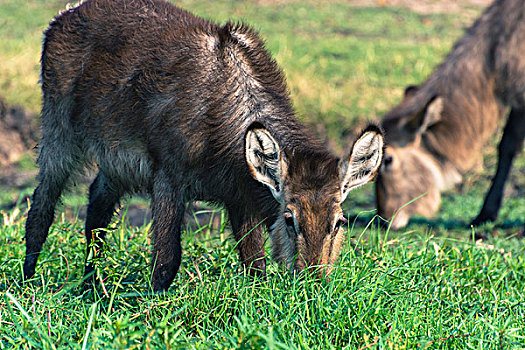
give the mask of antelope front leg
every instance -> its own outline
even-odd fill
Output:
[[[248,270],[251,275],[266,277],[266,265],[264,245],[264,240],[262,232],[262,222],[258,220],[250,218],[241,210],[236,210],[232,208],[229,212],[232,229],[234,237],[238,245],[237,248],[239,252],[242,263]]]
[[[154,291],[162,291],[168,289],[178,270],[181,262],[181,243],[180,230],[185,208],[182,194],[180,190],[171,186],[165,175],[161,174],[155,177],[152,196],[152,210],[153,222],[152,227],[153,243],[152,266],[152,286]]]
[[[477,226],[488,221],[494,221],[497,217],[502,202],[504,186],[511,168],[514,157],[520,151],[522,147],[525,134],[525,110],[518,110],[513,108],[510,113],[506,126],[505,126],[502,138],[498,147],[499,154],[497,171],[494,177],[490,188],[487,194],[482,208],[478,216],[472,221],[471,225]]]
[[[85,228],[86,242],[86,262],[84,275],[86,284],[97,281],[93,273],[95,268],[93,263],[90,259],[90,255],[94,256],[103,249],[104,239],[106,235],[104,231],[96,232],[98,228],[106,228],[110,222],[123,191],[119,187],[114,185],[111,180],[106,177],[103,172],[99,172],[89,189],[89,204],[87,212]],[[93,241],[94,246],[90,245]]]

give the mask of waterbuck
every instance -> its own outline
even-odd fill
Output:
[[[107,226],[121,196],[143,190],[150,194],[153,220],[152,284],[155,291],[167,289],[177,273],[181,260],[181,224],[186,202],[202,200],[223,205],[227,210],[242,262],[251,273],[265,275],[265,266],[262,225],[269,228],[275,258],[291,270],[299,271],[312,266],[326,266],[316,270],[328,274],[340,251],[344,236],[345,219],[341,207],[350,190],[373,179],[381,163],[383,152],[383,137],[379,128],[372,125],[366,128],[351,147],[348,157],[341,160],[329,153],[321,143],[313,138],[294,117],[283,75],[266,50],[258,34],[244,24],[215,25],[161,0],[89,0],[55,17],[45,34],[41,64],[43,98],[42,135],[38,160],[40,182],[34,193],[26,225],[26,255],[23,269],[26,280],[34,274],[38,256],[54,217],[55,206],[68,179],[90,166],[96,166],[98,174],[90,187],[85,230],[88,256],[101,248],[105,231],[96,230]],[[93,273],[93,266],[88,259],[85,270],[86,275]]]
[[[445,60],[421,86],[409,86],[401,103],[384,116],[382,122],[388,147],[385,152],[385,160],[380,169],[376,185],[377,207],[380,215],[389,218],[400,208],[411,200],[425,193],[426,195],[397,212],[392,224],[394,228],[404,227],[413,213],[431,217],[439,208],[442,191],[460,182],[463,174],[481,164],[482,149],[489,137],[495,133],[498,121],[506,115],[506,106],[511,108],[498,149],[499,153],[498,167],[480,213],[471,223],[476,225],[495,220],[502,202],[503,189],[515,155],[521,150],[525,131],[525,2],[521,0],[497,0],[490,6],[455,45]]]

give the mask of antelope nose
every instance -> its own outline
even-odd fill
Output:
[[[328,282],[332,279],[331,278],[330,276],[332,271],[332,267],[330,266],[320,266],[316,267],[316,279],[321,282],[323,281]]]

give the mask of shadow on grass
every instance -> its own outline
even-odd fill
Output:
[[[405,228],[395,231],[405,231],[409,230],[413,227],[420,226],[426,226],[438,230],[460,230],[471,229],[470,225],[471,217],[466,220],[454,218],[449,219],[439,218],[435,218],[413,217]],[[476,227],[475,228],[476,232],[485,233],[493,233],[499,230],[508,230],[512,231],[504,235],[513,235],[515,230],[522,230],[521,235],[525,235],[525,220],[523,219],[509,220],[507,219],[495,224],[489,223]],[[366,214],[353,215],[348,217],[350,224],[361,227],[367,226],[374,219],[374,225],[381,224],[385,229],[387,221],[367,212]]]

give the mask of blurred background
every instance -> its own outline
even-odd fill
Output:
[[[297,115],[306,124],[336,152],[342,154],[349,148],[355,133],[368,121],[378,121],[384,113],[400,101],[405,85],[421,83],[443,59],[454,42],[491,1],[485,0],[339,0],[278,0],[224,1],[182,0],[173,3],[205,18],[221,23],[227,20],[243,20],[258,30],[267,42],[267,47],[285,72]],[[67,2],[54,0],[0,0],[0,210],[6,213],[17,207],[21,218],[27,207],[27,201],[34,188],[36,171],[35,162],[39,131],[38,122],[41,99],[38,79],[42,34],[52,17],[67,6]],[[444,195],[442,209],[434,220],[417,219],[413,221],[422,228],[430,225],[440,231],[463,228],[466,220],[477,215],[495,168],[497,134],[488,146],[483,173],[468,175],[462,186]],[[525,158],[522,151],[517,160],[506,189],[506,198],[497,224],[488,228],[494,232],[517,229],[515,224],[525,217]],[[348,214],[364,224],[375,215],[373,185],[368,185],[350,195],[346,203]],[[86,201],[86,180],[81,180],[63,200],[64,216],[83,218]],[[138,197],[124,204],[128,211],[128,218],[133,225],[140,225],[148,219],[147,199]]]

